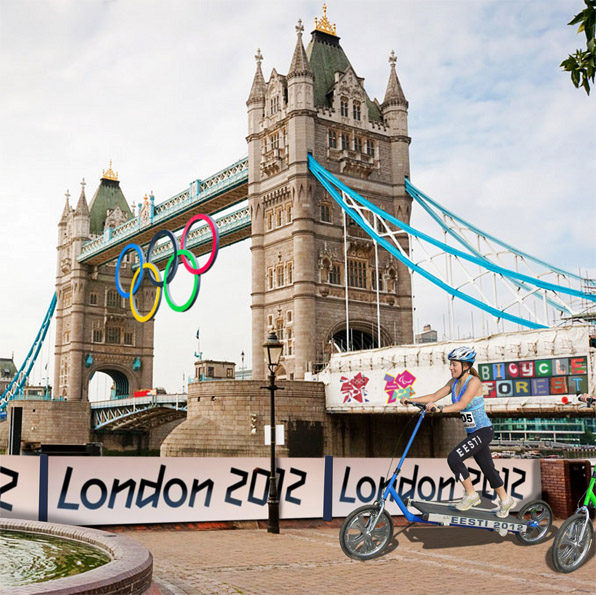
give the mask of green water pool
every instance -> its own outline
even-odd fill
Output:
[[[49,535],[0,529],[0,593],[3,587],[14,587],[66,577],[84,572],[101,566],[111,561],[110,556],[103,551],[88,544]]]

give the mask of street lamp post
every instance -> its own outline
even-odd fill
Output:
[[[283,345],[279,340],[274,330],[271,331],[266,341],[263,345],[265,358],[269,372],[269,385],[263,388],[270,390],[270,458],[270,470],[268,504],[268,517],[267,532],[279,534],[279,501],[277,492],[275,454],[276,437],[275,426],[275,390],[282,390],[275,385],[275,374],[283,349]]]

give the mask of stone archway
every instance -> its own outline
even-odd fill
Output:
[[[350,332],[350,350],[355,351],[373,349],[391,344],[391,336],[381,326],[381,345],[378,345],[378,330],[375,322],[360,320],[350,320],[349,330]],[[341,322],[332,327],[327,335],[326,345],[324,349],[325,353],[328,357],[335,352],[343,352],[347,351],[348,345],[345,321]]]
[[[111,399],[118,399],[128,397],[133,395],[134,391],[138,388],[135,377],[129,377],[129,372],[123,367],[117,365],[105,363],[97,365],[90,369],[84,384],[85,396],[85,400],[89,400],[89,386],[95,374],[100,372],[105,374],[112,379]]]

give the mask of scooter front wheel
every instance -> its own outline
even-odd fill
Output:
[[[381,555],[393,537],[393,522],[390,515],[384,508],[380,514],[380,506],[376,504],[361,507],[353,511],[344,521],[340,530],[339,539],[342,550],[348,557],[358,560],[368,560]]]
[[[526,525],[527,529],[525,533],[516,533],[516,538],[524,545],[532,545],[537,544],[543,541],[547,538],[549,530],[552,524],[553,515],[551,507],[545,502],[541,500],[535,500],[524,505],[520,510],[517,516],[518,520]]]
[[[552,556],[553,564],[557,571],[564,573],[569,573],[580,567],[585,561],[590,550],[593,538],[593,528],[590,519],[584,514],[573,514],[561,526],[556,534],[552,548]]]

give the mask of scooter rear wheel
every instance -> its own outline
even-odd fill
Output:
[[[574,514],[563,523],[556,534],[552,548],[552,556],[553,564],[557,571],[564,573],[569,573],[580,567],[585,561],[592,545],[593,537],[593,528],[589,517],[586,521],[586,514]],[[579,538],[584,526],[586,526],[581,540]]]
[[[552,524],[553,515],[551,507],[545,502],[541,500],[535,500],[524,505],[520,510],[517,516],[518,520],[524,524],[529,525],[525,533],[516,533],[516,538],[524,545],[533,545],[544,541],[547,537]]]
[[[380,506],[376,504],[361,507],[353,511],[344,521],[340,530],[339,539],[342,550],[348,557],[358,560],[368,560],[381,555],[393,537],[393,522],[389,513],[384,509],[379,518]],[[370,529],[374,524],[374,529]]]

